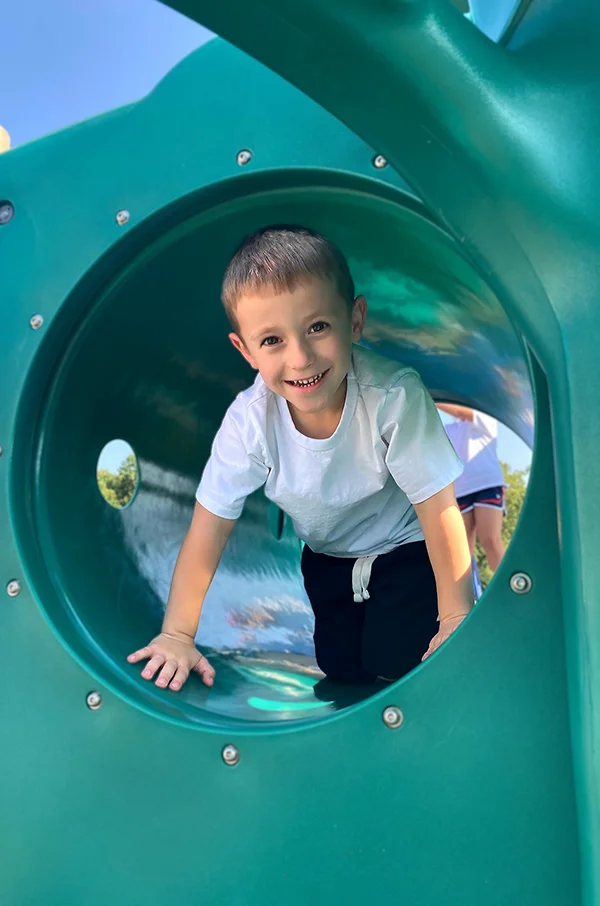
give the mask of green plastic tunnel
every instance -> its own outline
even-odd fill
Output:
[[[595,658],[580,656],[584,606],[578,590],[564,607],[561,588],[581,575],[582,496],[571,489],[579,461],[562,422],[584,443],[570,395],[583,360],[565,357],[557,260],[578,231],[559,203],[561,182],[551,180],[553,135],[546,130],[545,155],[533,151],[534,122],[517,136],[503,113],[519,82],[512,63],[523,34],[535,49],[558,24],[535,3],[511,20],[511,39],[495,46],[447,4],[329,4],[328,13],[307,2],[273,20],[268,5],[211,10],[191,1],[178,7],[240,46],[214,40],[183,62],[143,101],[6,154],[0,160],[1,347],[7,375],[0,395],[1,569],[8,593],[2,617],[11,684],[4,706],[5,845],[10,857],[7,904],[236,903],[248,905],[317,903],[573,904],[594,902],[596,828],[588,743],[595,736],[595,714],[578,698],[582,675],[594,676]],[[178,696],[144,682],[125,656],[158,630],[178,549],[190,520],[197,481],[226,407],[253,375],[230,345],[218,291],[225,263],[242,236],[270,222],[302,222],[324,232],[342,248],[370,308],[364,344],[418,369],[433,396],[487,410],[532,445],[535,406],[536,451],[529,491],[517,535],[488,593],[460,631],[433,659],[389,690],[350,701],[319,697],[309,611],[299,573],[300,545],[287,521],[258,493],[247,502],[206,601],[199,639],[214,660],[219,679],[211,690],[191,681]],[[141,478],[131,505],[116,511],[99,494],[96,473],[100,452],[116,438],[132,445]],[[538,86],[536,115],[548,110],[536,56],[526,84]],[[519,571],[533,579],[531,593],[517,596],[509,579]],[[381,718],[388,705],[401,709],[401,725],[392,730]],[[593,292],[583,255],[579,272],[582,294]],[[234,767],[222,756],[229,745],[237,751]],[[336,34],[336,53],[318,53]],[[547,224],[558,209],[557,222],[557,243]],[[387,26],[392,14],[398,27],[392,43]],[[584,358],[587,336],[580,332],[577,349]],[[550,181],[555,193],[542,205]]]
[[[247,111],[255,130],[270,136],[269,167],[259,170],[261,146],[252,140],[252,159],[241,165],[235,152],[222,162],[231,175],[208,186],[210,194],[189,192],[140,224],[133,186],[118,203],[127,215],[111,212],[104,225],[116,240],[125,226],[130,234],[90,268],[59,313],[30,378],[32,388],[46,388],[41,404],[24,408],[22,435],[39,477],[30,531],[44,552],[32,568],[53,588],[43,603],[54,621],[57,608],[82,626],[114,671],[124,674],[123,658],[155,626],[166,601],[176,555],[189,524],[195,489],[215,433],[233,396],[251,382],[253,375],[229,344],[227,323],[219,302],[220,283],[228,257],[244,235],[270,222],[309,224],[331,237],[347,254],[356,283],[369,300],[369,319],[363,342],[396,360],[416,366],[435,396],[468,403],[493,413],[531,442],[533,406],[524,348],[495,295],[392,170],[370,149],[292,89],[233,49],[215,42],[188,60],[119,125],[119,156],[129,127],[133,135],[150,130],[152,121],[169,130],[160,102],[187,95],[213,71],[227,71],[236,93],[243,78],[271,98],[270,121],[258,126],[255,111]],[[166,700],[168,710],[184,710],[189,719],[202,719],[196,708],[250,720],[302,718],[325,711],[312,693],[315,677],[310,617],[299,569],[300,542],[260,493],[249,502],[207,598],[199,641],[217,652],[260,656],[255,669],[227,655],[213,691],[197,688]],[[98,493],[95,477],[99,453],[115,438],[128,442],[138,459],[141,482],[133,503],[117,514]],[[291,103],[319,137],[330,165],[315,159],[311,167],[286,167],[299,132],[281,135],[279,153],[273,126]],[[85,143],[106,144],[96,132],[112,125],[102,120],[88,127]],[[208,123],[202,112],[180,109],[178,116]],[[268,676],[266,698],[251,679]],[[241,132],[234,149],[243,145],[243,126],[236,117],[231,128]],[[135,695],[156,699],[156,690],[136,688]],[[77,155],[89,159],[85,144]]]

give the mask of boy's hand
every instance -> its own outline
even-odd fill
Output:
[[[155,638],[145,647],[129,655],[127,659],[129,663],[136,663],[145,659],[149,659],[141,674],[143,678],[151,680],[160,668],[155,684],[162,688],[170,688],[174,691],[179,691],[192,671],[200,675],[205,685],[213,686],[215,672],[205,656],[200,653],[189,636],[163,632]]]
[[[461,614],[447,617],[440,621],[438,633],[432,639],[427,650],[422,658],[422,662],[433,653],[455,630],[465,618],[466,614]]]

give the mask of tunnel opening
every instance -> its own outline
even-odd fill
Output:
[[[126,655],[158,633],[177,553],[189,524],[197,484],[224,412],[236,394],[250,384],[255,375],[228,343],[228,325],[219,300],[220,280],[230,254],[243,236],[272,222],[305,224],[329,236],[346,254],[358,290],[368,298],[369,310],[363,344],[391,358],[417,368],[434,398],[462,403],[492,414],[530,444],[533,424],[532,391],[525,351],[497,298],[448,236],[406,194],[367,177],[305,169],[247,175],[176,202],[140,226],[108,252],[72,292],[42,343],[21,402],[17,427],[22,466],[31,475],[26,496],[15,478],[12,490],[22,551],[37,599],[63,643],[95,675],[133,703],[153,713],[191,725],[253,727],[318,720],[372,692],[359,688],[345,697],[318,697],[321,676],[313,658],[311,615],[299,571],[301,545],[288,519],[275,511],[260,491],[249,499],[227,547],[205,603],[197,641],[216,666],[219,681],[209,690],[194,679],[178,695],[142,681],[139,669],[126,664]],[[139,463],[139,486],[127,507],[110,507],[98,492],[96,473],[100,451],[115,438],[127,439]]]

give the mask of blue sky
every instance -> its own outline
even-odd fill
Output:
[[[6,0],[0,6],[0,33],[3,37],[2,76],[0,83],[0,122],[9,132],[16,145],[142,97],[180,60],[209,38],[210,32],[154,0]]]
[[[210,32],[154,0],[19,0],[6,0],[0,7],[0,33],[3,37],[3,77],[0,81],[0,122],[10,133],[14,146],[145,96],[176,63],[211,37]],[[499,435],[499,456],[515,468],[525,468],[530,459],[528,447],[501,425]]]

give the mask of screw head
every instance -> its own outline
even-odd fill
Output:
[[[92,691],[86,696],[86,701],[87,707],[91,710],[97,710],[101,707],[102,703],[102,698],[101,694],[97,691]]]
[[[384,169],[387,165],[387,160],[381,155],[377,155],[372,159],[373,166],[377,169]]]
[[[388,728],[395,729],[400,727],[403,722],[403,713],[397,706],[389,706],[384,709],[382,716],[383,722]]]
[[[4,201],[0,203],[0,225],[4,225],[10,222],[14,215],[14,208],[12,204],[8,201]]]
[[[251,151],[247,149],[243,149],[238,152],[237,157],[237,161],[238,165],[243,166],[247,164],[251,161],[253,156]]]
[[[0,447],[0,457],[1,457],[3,453],[3,449],[1,445]]]
[[[240,759],[240,753],[237,747],[232,744],[228,744],[223,748],[222,753],[222,758],[226,765],[231,766],[236,766]]]
[[[118,211],[116,215],[116,221],[119,226],[127,224],[130,218],[130,213],[127,209],[123,209]]]
[[[531,590],[533,583],[531,577],[527,574],[523,572],[519,572],[512,575],[510,579],[510,587],[512,591],[518,594],[526,594]]]
[[[39,314],[34,314],[30,319],[30,325],[33,330],[37,330],[41,328],[44,322],[43,316]]]
[[[20,594],[21,590],[21,586],[19,581],[15,579],[8,581],[6,588],[7,595],[11,597],[16,597]]]

